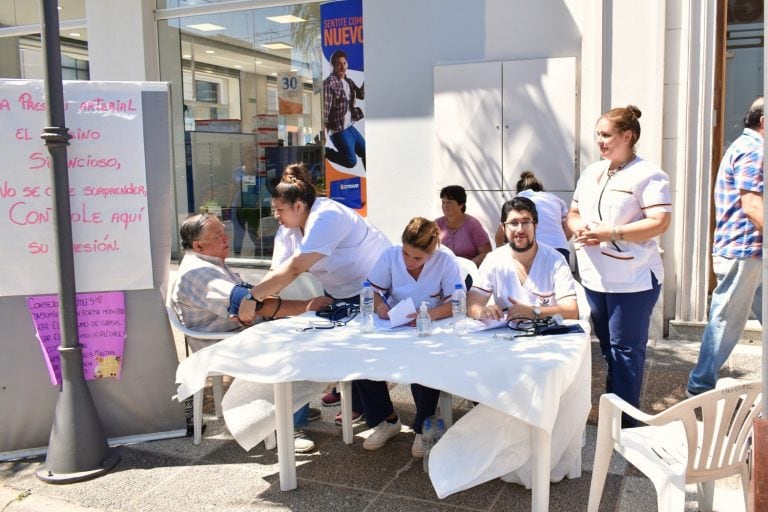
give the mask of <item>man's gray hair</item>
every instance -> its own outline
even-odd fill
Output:
[[[185,219],[180,228],[180,235],[182,248],[186,250],[191,250],[193,247],[193,242],[199,239],[206,224],[210,218],[216,218],[216,215],[208,213],[203,213],[199,214],[193,214]]]

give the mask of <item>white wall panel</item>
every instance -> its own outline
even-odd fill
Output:
[[[435,93],[436,177],[437,187],[459,184],[467,189],[482,190],[498,190],[502,188],[502,115],[501,62],[487,62],[435,67]]]
[[[576,122],[577,106],[576,83],[576,58],[562,58],[510,61],[503,62],[503,164],[502,173],[503,189],[512,190],[523,171],[531,169],[541,180],[548,191],[574,191],[577,173],[576,162]]]

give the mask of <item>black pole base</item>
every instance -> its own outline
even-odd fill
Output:
[[[53,484],[63,484],[74,483],[91,479],[96,478],[108,472],[118,464],[121,458],[119,451],[115,450],[111,450],[108,454],[107,459],[102,462],[102,466],[92,470],[70,473],[54,473],[45,468],[38,471],[36,475],[38,479]]]
[[[109,446],[88,386],[83,376],[82,357],[82,345],[77,344],[72,348],[58,347],[61,357],[62,379],[48,445],[45,467],[36,475],[42,480],[54,483],[69,483],[96,477],[108,471],[121,459]]]

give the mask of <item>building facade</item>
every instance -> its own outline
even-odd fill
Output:
[[[602,111],[632,103],[643,111],[639,154],[662,167],[671,177],[674,205],[673,224],[660,240],[666,273],[656,331],[665,330],[670,322],[704,322],[710,285],[711,189],[720,153],[737,134],[742,111],[763,89],[763,1],[754,0],[545,0],[534,2],[519,0],[387,0],[362,0],[364,14],[368,217],[395,241],[409,218],[416,215],[435,217],[440,213],[439,189],[446,172],[435,136],[444,126],[436,121],[437,69],[474,64],[540,62],[569,58],[573,65],[572,111],[564,131],[572,142],[566,168],[574,168],[571,177],[545,166],[534,169],[550,190],[568,200],[580,170],[598,158],[593,126]],[[319,2],[247,0],[220,1],[170,0],[59,0],[65,78],[119,81],[171,81],[175,201],[169,208],[177,220],[202,208],[220,209],[233,222],[231,182],[233,170],[243,164],[243,147],[254,146],[266,195],[260,198],[261,223],[251,239],[246,236],[247,259],[269,259],[274,225],[269,221],[268,199],[269,165],[295,159],[316,161],[323,143]],[[0,78],[42,78],[38,6],[33,2],[0,0]],[[487,167],[500,178],[471,192],[468,207],[490,219],[524,168],[508,154],[501,168]],[[279,108],[280,78],[292,75],[300,80],[302,112],[282,115]],[[545,135],[534,121],[527,130],[518,130],[532,145]],[[482,135],[476,142],[479,156],[499,142]],[[563,119],[554,104],[544,101],[540,111]],[[488,163],[480,159],[473,166],[482,174]],[[472,88],[494,88],[481,82]]]

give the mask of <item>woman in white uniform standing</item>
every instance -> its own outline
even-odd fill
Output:
[[[665,232],[671,222],[671,197],[668,177],[660,168],[636,155],[635,146],[640,136],[640,110],[634,105],[623,108],[615,108],[602,115],[596,126],[596,137],[602,160],[586,168],[578,181],[567,222],[576,235],[578,268],[591,310],[591,318],[602,354],[607,363],[606,392],[615,394],[639,408],[650,319],[663,281],[663,265],[655,237]],[[633,426],[634,422],[624,415],[623,426]]]
[[[334,299],[357,303],[362,286],[379,255],[391,245],[384,235],[367,220],[348,207],[325,197],[317,197],[307,168],[301,162],[287,167],[273,193],[272,204],[275,218],[279,221],[280,227],[276,235],[271,269],[260,283],[252,288],[251,294],[258,299],[276,294],[304,272],[310,272],[320,281],[326,294]],[[353,409],[358,412],[363,409],[353,392]]]
[[[402,244],[390,247],[383,252],[369,275],[369,281],[378,293],[374,295],[375,311],[380,318],[388,319],[389,308],[410,297],[417,309],[422,302],[427,302],[429,317],[435,321],[452,315],[451,303],[447,300],[453,292],[456,284],[463,284],[464,279],[453,252],[440,244],[440,232],[436,223],[425,218],[415,217],[409,221],[402,235]],[[392,404],[386,382],[356,381],[355,392],[360,394],[369,427],[376,429],[365,441],[363,447],[371,451],[380,448],[393,436],[400,432],[401,424]],[[412,428],[416,434],[412,448],[412,456],[423,457],[423,447],[421,433],[423,420],[434,414],[437,406],[440,391],[417,384],[412,384],[411,389],[416,407],[416,414]]]

